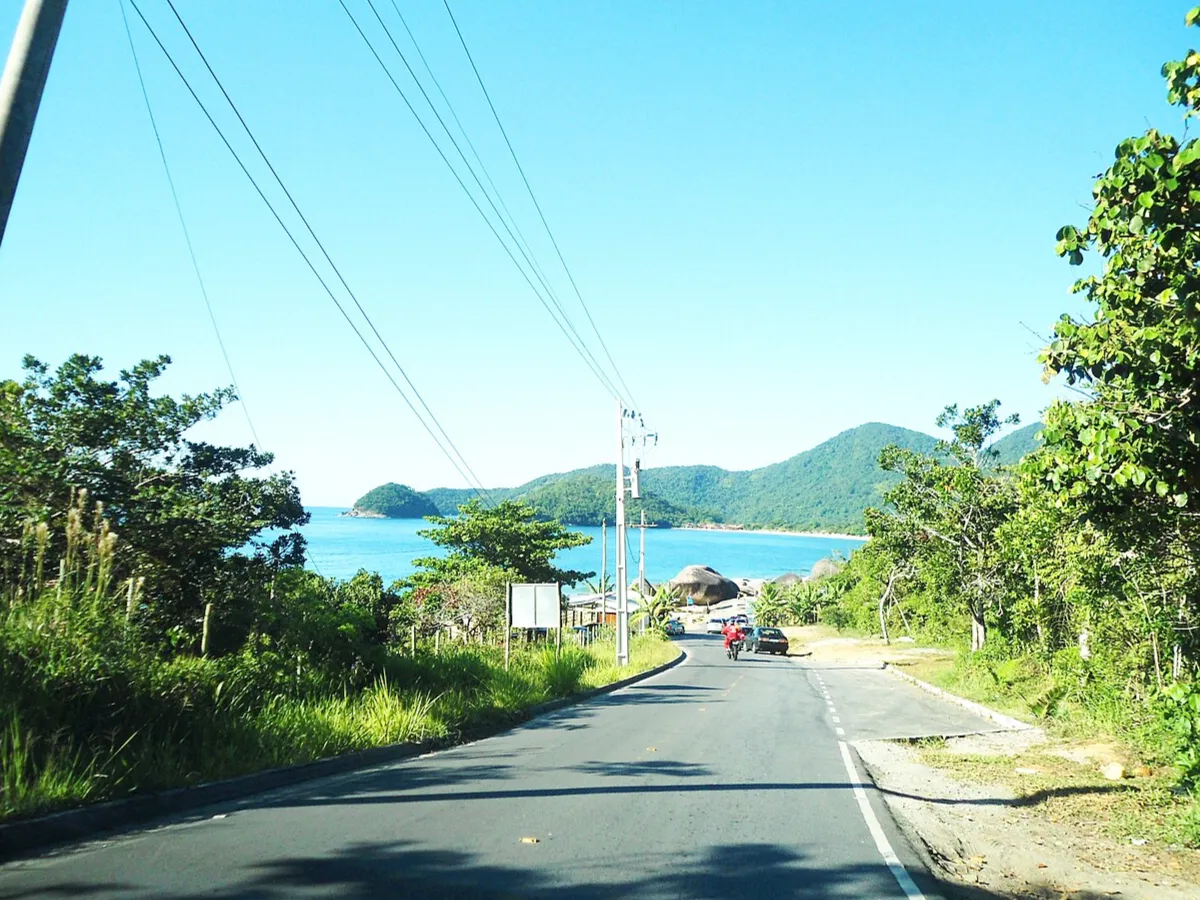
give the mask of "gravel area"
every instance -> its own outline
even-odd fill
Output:
[[[1027,898],[1118,897],[1128,900],[1197,900],[1200,886],[1171,877],[1155,856],[1137,852],[1142,849],[1077,833],[1013,802],[1016,795],[1007,787],[962,783],[919,761],[916,751],[904,742],[862,741],[853,744],[901,827],[940,876],[955,884],[984,888],[1004,896]],[[1015,756],[1039,742],[1038,732],[1020,731],[951,739],[946,745],[957,752]]]

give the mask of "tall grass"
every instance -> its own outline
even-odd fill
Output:
[[[419,740],[449,741],[518,720],[532,705],[616,680],[674,658],[675,648],[655,636],[638,636],[631,641],[631,668],[616,668],[612,642],[563,647],[561,653],[539,647],[518,647],[506,672],[502,649],[484,645],[444,646],[439,654],[385,655],[375,680],[359,691],[348,690],[347,679],[316,670],[300,672],[263,646],[251,644],[238,654],[217,658],[166,655],[140,638],[136,621],[138,583],[112,581],[114,539],[101,517],[88,529],[81,498],[68,519],[65,552],[55,571],[45,556],[51,535],[33,526],[23,539],[28,554],[18,571],[7,572],[0,601],[0,820],[119,796],[232,776],[381,745]]]

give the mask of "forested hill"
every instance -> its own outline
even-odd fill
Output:
[[[881,423],[868,423],[849,430],[783,462],[748,471],[732,471],[713,466],[678,466],[643,470],[642,483],[647,519],[665,525],[708,522],[751,526],[836,531],[862,531],[862,510],[881,503],[883,493],[896,477],[879,470],[876,459],[884,445],[893,444],[923,452],[933,451],[938,439],[924,433]],[[598,524],[602,517],[614,517],[614,473],[612,465],[600,465],[541,477],[518,487],[488,491],[495,499],[522,498],[547,515],[578,525]],[[1002,464],[1014,462],[1035,446],[1034,435],[1040,427],[1039,423],[1014,432],[996,443]],[[443,514],[451,514],[474,493],[468,490],[439,488],[426,493]],[[636,518],[642,506],[631,500],[631,518]]]
[[[1000,465],[1013,465],[1026,455],[1036,449],[1040,443],[1038,436],[1043,426],[1040,421],[1023,427],[1009,434],[995,442],[991,448],[997,452],[996,462]]]
[[[415,491],[408,486],[389,482],[373,489],[358,499],[351,511],[351,515],[384,517],[389,518],[420,518],[438,514],[439,509],[426,494]]]

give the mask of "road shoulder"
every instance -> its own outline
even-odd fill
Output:
[[[377,747],[295,765],[281,767],[223,780],[104,802],[34,818],[0,824],[0,864],[76,842],[92,840],[142,826],[164,817],[301,783],[370,767],[403,761],[448,746],[445,742],[422,741]],[[528,708],[521,719],[485,732],[474,731],[454,744],[471,742],[520,727],[539,717],[616,691],[669,670],[686,660],[687,652],[680,646],[677,656],[665,663],[623,679]]]
[[[944,743],[949,752],[993,760],[1011,757],[1008,767],[1028,778],[1035,789],[1014,789],[1011,784],[958,778],[923,758],[921,743],[877,740],[855,741],[854,747],[901,829],[939,877],[956,886],[993,891],[998,895],[1058,899],[1082,893],[1099,896],[1115,895],[1136,900],[1183,900],[1200,895],[1200,884],[1193,878],[1200,869],[1200,852],[1119,841],[1066,818],[1056,801],[1070,799],[1099,807],[1105,790],[1123,790],[1122,786],[1080,788],[1080,796],[1071,797],[1072,788],[1036,789],[1038,772],[1018,765],[1028,754],[1041,750],[1046,737],[1035,730],[1010,732],[949,739]]]

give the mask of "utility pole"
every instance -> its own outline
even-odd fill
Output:
[[[0,244],[3,238],[55,48],[69,0],[27,0],[17,27],[0,83]]]
[[[606,586],[607,574],[607,531],[606,518],[602,518],[602,558],[600,586],[600,610],[599,625],[603,626],[605,621],[607,602],[607,590]]]
[[[622,666],[629,663],[629,623],[628,590],[626,567],[627,545],[627,528],[625,510],[625,499],[627,491],[633,499],[640,499],[640,458],[635,458],[628,477],[625,472],[625,449],[624,418],[639,419],[637,412],[625,410],[622,400],[618,400],[618,457],[616,473],[616,595],[617,617],[616,652],[617,664]],[[635,441],[631,439],[631,447]]]
[[[616,615],[616,663],[620,666],[627,665],[629,660],[628,635],[628,610],[626,602],[626,548],[625,495],[627,491],[624,458],[624,427],[625,409],[623,403],[618,400],[618,455],[616,469],[616,576],[615,593]]]
[[[643,632],[646,624],[646,618],[645,614],[646,602],[645,592],[647,588],[645,577],[645,536],[646,524],[644,508],[641,512],[640,529],[639,568],[638,580],[639,588],[639,596],[642,597],[642,608],[643,614],[641,620],[641,628]]]

